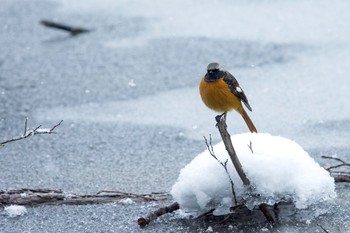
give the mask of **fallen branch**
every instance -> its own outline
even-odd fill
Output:
[[[50,128],[41,128],[41,125],[37,126],[37,127],[30,130],[27,129],[27,124],[28,118],[26,118],[24,126],[24,131],[23,135],[19,136],[0,142],[0,146],[2,146],[8,143],[20,140],[39,134],[50,134],[55,133],[54,130],[59,126],[60,126],[63,121],[62,119],[58,124],[57,124]]]
[[[12,190],[0,191],[0,204],[5,205],[22,205],[30,207],[35,207],[45,205],[77,205],[98,204],[109,203],[119,201],[128,198],[134,201],[142,202],[159,201],[170,199],[170,195],[166,193],[136,194],[117,191],[101,191],[95,194],[91,195],[81,195],[66,193],[60,190],[46,189],[18,189],[16,190]]]
[[[72,36],[75,36],[79,34],[88,32],[91,30],[79,27],[74,27],[67,25],[46,20],[41,20],[40,23],[45,26],[50,28],[57,29],[69,32]]]
[[[180,208],[179,204],[176,202],[172,204],[172,205],[160,208],[157,210],[149,214],[144,218],[142,217],[137,220],[138,224],[140,227],[144,227],[150,223],[153,220],[157,219],[158,217],[168,213],[170,213]]]

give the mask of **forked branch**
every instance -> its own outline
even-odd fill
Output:
[[[338,164],[327,167],[329,168],[325,168],[334,178],[335,182],[345,182],[350,183],[350,171],[340,170],[339,169],[346,167],[350,168],[350,163],[346,162],[343,160],[339,158],[330,156],[322,156],[322,158],[327,159],[333,160],[339,162]],[[336,170],[337,169],[339,170]]]
[[[54,130],[59,126],[60,126],[63,121],[62,119],[58,124],[57,124],[50,128],[41,128],[41,125],[38,126],[30,130],[28,130],[27,126],[28,122],[28,118],[26,118],[24,125],[24,131],[22,135],[8,139],[4,141],[0,142],[0,146],[2,146],[8,143],[20,140],[39,134],[50,134],[55,133]]]

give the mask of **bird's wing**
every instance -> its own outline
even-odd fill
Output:
[[[249,110],[252,111],[252,109],[249,104],[248,101],[248,100],[244,92],[241,87],[240,87],[238,82],[232,74],[227,71],[223,72],[225,73],[223,79],[226,83],[233,94],[242,101]]]

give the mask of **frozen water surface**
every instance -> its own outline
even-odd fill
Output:
[[[68,192],[93,193],[102,190],[116,190],[140,193],[156,191],[169,191],[176,180],[180,170],[205,148],[202,136],[212,134],[215,142],[220,141],[214,125],[214,113],[206,109],[199,99],[197,87],[208,63],[218,61],[236,76],[247,96],[253,109],[250,115],[259,131],[282,136],[295,141],[323,166],[329,162],[320,159],[320,155],[335,155],[349,161],[350,94],[348,90],[349,80],[349,2],[345,0],[329,1],[252,1],[160,1],[113,1],[73,0],[31,1],[2,0],[0,10],[1,51],[0,58],[0,138],[4,139],[22,133],[24,117],[29,116],[29,126],[33,127],[42,124],[45,129],[64,119],[64,124],[57,129],[58,134],[38,136],[0,148],[0,189],[23,188],[58,188]],[[0,229],[4,232],[137,232],[136,219],[163,204],[117,203],[108,205],[28,208],[26,214],[12,218],[5,214],[0,214]],[[313,206],[281,221],[271,232],[323,232],[318,225],[322,225],[330,232],[350,232],[349,186],[336,184],[337,198],[332,202]],[[201,222],[190,221],[179,213],[162,217],[142,232],[204,232],[208,230],[219,231],[264,232],[268,231],[261,220],[239,224],[230,228],[212,227]],[[45,28],[37,23],[42,19],[48,19],[94,29],[91,33],[72,38],[61,32]],[[228,114],[230,132],[234,134],[248,131],[243,121],[235,112]]]

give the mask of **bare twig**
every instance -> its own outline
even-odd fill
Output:
[[[224,143],[227,151],[236,170],[242,181],[244,185],[244,186],[248,187],[250,185],[250,181],[247,177],[242,168],[242,166],[233,147],[230,135],[227,130],[226,119],[226,112],[222,117],[218,117],[218,115],[215,119],[217,120],[217,126],[218,128]]]
[[[327,168],[324,168],[334,177],[334,181],[337,182],[345,182],[349,183],[350,181],[350,172],[348,171],[335,171],[334,169],[340,168],[343,167],[350,167],[350,163],[348,163],[343,160],[342,159],[330,156],[320,156],[325,159],[329,159],[334,160],[340,162],[339,164],[331,166]]]
[[[176,202],[172,204],[172,205],[160,208],[157,210],[149,214],[144,218],[142,217],[137,220],[138,224],[140,227],[144,227],[148,224],[153,220],[154,220],[160,216],[161,216],[165,214],[170,213],[180,208],[179,204]]]
[[[83,28],[79,27],[73,27],[68,25],[64,25],[64,24],[51,21],[45,20],[41,20],[40,23],[45,26],[51,28],[57,29],[69,32],[72,36],[75,36],[79,34],[88,32],[91,30]]]
[[[321,225],[317,223],[317,227],[318,226],[324,231],[322,232],[329,233],[329,231],[328,231]]]
[[[35,128],[31,130],[28,130],[27,127],[27,119],[28,121],[27,117],[25,121],[25,126],[24,133],[23,135],[15,137],[11,139],[8,139],[4,141],[0,142],[0,146],[2,146],[8,143],[24,139],[34,135],[41,134],[50,134],[55,133],[54,130],[59,126],[60,126],[63,121],[64,120],[62,120],[51,128],[47,129],[40,129],[41,127],[41,125],[40,125]]]
[[[24,132],[23,135],[26,135],[27,133],[27,125],[28,117],[26,117],[25,122]]]
[[[231,185],[231,190],[232,190],[234,206],[237,206],[237,201],[236,194],[234,188],[234,184],[232,179],[229,173],[227,168],[227,164],[228,160],[227,159],[224,163],[217,158],[214,152],[212,144],[212,139],[210,134],[209,137],[209,144],[206,137],[204,137],[207,148],[212,157],[223,167],[227,175]]]
[[[350,175],[350,170],[349,172],[345,171],[333,171],[330,173],[334,174],[343,175]]]
[[[330,156],[321,156],[322,158],[335,160],[340,162],[345,163],[342,159],[336,157]]]
[[[252,142],[250,141],[249,145],[247,145],[249,149],[250,149],[253,154],[254,154],[252,146]]]
[[[207,217],[209,215],[213,215],[213,213],[215,210],[215,208],[213,208],[207,211],[202,214],[200,214],[200,215],[195,218],[197,219],[201,219],[199,218]]]
[[[350,168],[350,164],[339,158],[334,157],[330,156],[322,156],[322,158],[327,159],[331,159],[337,161],[338,161],[341,163],[333,166],[331,166],[325,169],[328,170],[329,172],[333,172],[330,170],[345,166],[349,166]]]

